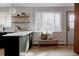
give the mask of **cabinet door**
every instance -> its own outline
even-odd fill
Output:
[[[74,26],[75,24],[74,29],[74,50],[78,55],[79,53],[79,4],[77,3],[75,3],[75,21]]]
[[[4,37],[5,47],[5,56],[19,56],[19,37],[13,37],[9,36],[11,37],[7,36],[9,37]]]
[[[20,49],[19,47],[20,51],[21,52],[25,52],[27,43],[28,37],[27,39],[27,35],[26,37],[20,37],[19,41],[20,39],[19,43]]]
[[[3,36],[1,36],[8,33],[4,32],[0,32],[0,48],[4,48],[4,43]]]
[[[0,48],[2,48],[2,37],[0,37]]]
[[[19,41],[20,39],[19,44],[20,48],[19,46],[20,52],[24,53],[28,52],[29,48],[29,35],[22,37],[20,37]]]
[[[34,33],[30,33],[29,36],[29,50],[32,46],[32,40],[33,36],[32,38],[33,34]]]

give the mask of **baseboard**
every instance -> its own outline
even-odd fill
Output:
[[[41,44],[43,47],[43,45],[46,46],[44,45],[49,46],[55,46],[57,44],[53,45],[55,44]],[[65,46],[65,44],[58,44],[58,46]],[[39,46],[39,44],[31,44],[34,46]]]
[[[74,44],[68,44],[68,46],[74,46]]]

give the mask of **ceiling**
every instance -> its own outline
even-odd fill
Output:
[[[73,7],[74,5],[74,3],[13,3],[13,7]],[[10,3],[0,3],[0,7],[12,7],[12,4]]]

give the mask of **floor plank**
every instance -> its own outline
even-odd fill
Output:
[[[0,48],[0,56],[4,56],[4,49]]]
[[[30,50],[31,51],[27,51],[29,52],[22,55],[20,56],[78,56],[74,51],[73,46],[59,46],[58,48],[55,46],[39,46],[41,47],[37,46],[33,46]],[[4,49],[0,49],[0,56],[4,56]]]
[[[73,46],[59,46],[59,48],[52,46],[40,46],[42,47],[37,46],[33,46],[27,54],[26,52],[26,56],[78,56],[74,51]]]

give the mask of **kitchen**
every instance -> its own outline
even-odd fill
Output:
[[[3,50],[4,48],[4,56],[20,56],[24,55],[29,54],[29,53],[33,46],[37,46],[38,49],[37,50],[40,54],[41,49],[39,48],[42,48],[40,42],[43,42],[43,44],[46,44],[50,46],[52,45],[55,45],[56,50],[60,48],[61,48],[61,46],[65,48],[65,50],[67,46],[66,46],[68,42],[66,34],[67,34],[66,31],[66,12],[68,11],[72,11],[73,13],[74,9],[74,4],[72,3],[66,3],[68,4],[60,3],[55,3],[57,4],[49,3],[44,4],[42,3],[38,3],[40,4],[36,3],[37,4],[32,3],[11,3],[13,4],[9,3],[4,3],[0,5],[0,37],[1,35],[0,46]],[[70,41],[69,39],[69,45],[72,45],[72,47],[74,43],[73,43],[74,41],[72,40]],[[69,46],[72,50],[69,50],[71,54],[75,55],[74,54],[74,51],[72,54],[71,52],[73,49]],[[41,35],[46,37],[42,38]],[[37,53],[32,51],[32,52],[37,54]],[[40,39],[44,39],[45,40],[40,40]],[[33,49],[36,51],[36,48]],[[44,34],[43,34],[40,33],[43,32]],[[50,40],[46,40],[46,39],[50,39]],[[52,43],[53,41],[55,44]],[[44,35],[45,33],[46,34],[47,35]],[[54,40],[51,40],[52,38]],[[51,48],[54,46],[50,47]],[[46,36],[48,35],[48,37]],[[70,42],[72,41],[72,43]],[[49,44],[51,43],[51,45]],[[54,53],[53,55],[55,55]],[[62,53],[61,55],[63,55]],[[68,55],[67,53],[66,55]],[[46,33],[49,33],[47,34]],[[52,50],[53,52],[53,49]]]
[[[27,10],[27,12],[23,10],[24,11],[19,12],[21,11],[18,12],[18,9],[16,13],[14,9],[14,13],[13,10],[10,10],[14,7],[11,7],[7,8],[9,7],[4,8],[5,6],[2,8],[1,6],[2,10],[0,8],[0,14],[3,16],[0,16],[0,20],[1,18],[0,23],[0,48],[4,49],[4,55],[7,56],[19,56],[21,51],[25,53],[25,52],[29,52],[27,51],[31,48],[32,44],[32,35],[33,31],[29,28],[31,23],[30,24],[31,19],[30,21],[31,16],[30,18],[31,15],[29,14],[30,10]],[[9,5],[12,6],[12,4]],[[12,14],[15,13],[17,14]],[[3,3],[2,5],[4,5]]]

